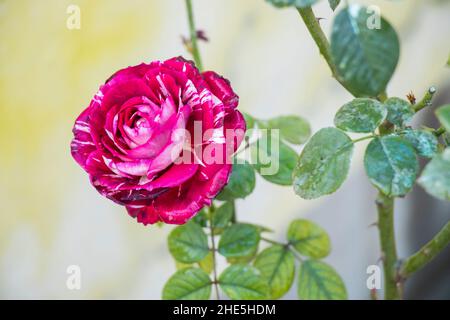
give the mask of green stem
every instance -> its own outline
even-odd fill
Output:
[[[290,250],[294,257],[296,259],[300,262],[303,263],[304,260],[303,259],[291,246],[288,246],[289,251]]]
[[[446,129],[444,127],[440,127],[433,132],[436,137],[439,137],[446,132]]]
[[[397,253],[396,248],[394,226],[394,198],[385,195],[380,191],[376,203],[378,211],[378,223],[383,264],[385,285],[384,286],[386,300],[400,299],[400,294],[397,285],[398,281],[396,274]]]
[[[202,71],[203,69],[200,53],[198,46],[197,35],[197,30],[195,26],[192,4],[191,0],[185,0],[187,10],[191,41],[192,49],[192,55],[196,65],[199,70]]]
[[[209,225],[210,229],[211,245],[212,258],[213,266],[213,284],[215,289],[217,300],[220,300],[219,290],[218,285],[218,281],[216,263],[216,250],[214,234],[214,229],[212,220],[214,209],[215,209],[213,205],[210,207],[209,218]]]
[[[291,243],[284,243],[270,239],[262,237],[261,236],[261,240],[271,244],[276,245],[282,246],[287,250],[291,251],[295,258],[301,262],[303,262],[303,260],[301,256],[294,250]]]
[[[232,207],[232,214],[231,221],[234,225],[237,221],[236,216],[236,209],[235,200],[233,200],[231,201]]]
[[[414,273],[421,269],[425,266],[432,260],[444,249],[449,245],[450,241],[450,222],[446,222],[448,223],[442,228],[440,232],[435,235],[433,239],[426,244],[418,251],[412,255],[403,262],[399,273],[401,278],[405,279],[409,277]]]
[[[271,244],[285,246],[287,245],[284,243],[273,240],[267,238],[261,237],[261,240]]]
[[[307,28],[312,37],[316,44],[320,52],[326,61],[331,71],[334,78],[350,93],[350,90],[339,75],[335,64],[332,58],[330,45],[311,7],[307,7],[305,8],[297,8],[297,9]]]
[[[373,138],[374,138],[378,135],[373,134],[371,135],[366,136],[356,139],[352,140],[353,143],[355,143],[365,140]]]
[[[423,98],[417,103],[413,106],[413,110],[416,112],[420,111],[421,110],[426,107],[431,106],[431,101],[436,91],[436,88],[434,87],[430,87]]]

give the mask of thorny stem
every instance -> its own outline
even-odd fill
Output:
[[[421,110],[426,107],[431,106],[431,101],[436,91],[436,88],[434,87],[430,87],[422,99],[412,107],[415,112],[417,112]]]
[[[400,299],[400,295],[397,286],[398,280],[396,276],[397,250],[396,250],[394,224],[394,198],[384,195],[380,190],[376,203],[378,211],[378,223],[383,264],[385,285],[384,286],[386,300]]]
[[[405,276],[404,274],[398,275],[396,271],[397,259],[397,255],[394,228],[394,198],[379,192],[377,200],[379,233],[385,273],[385,299],[397,299],[401,298],[402,292],[402,281],[401,276]],[[311,7],[297,9],[319,50],[325,59],[334,77],[348,92],[351,92],[337,72],[337,68],[332,59],[331,50],[329,43],[317,20]],[[417,253],[406,260],[403,266],[403,272],[409,275],[421,268],[443,249],[450,241],[450,228],[447,224],[441,232],[429,243]],[[430,87],[423,99],[413,106],[413,110],[417,112],[426,107],[431,105],[431,101],[433,96],[436,91],[435,87]],[[390,134],[394,128],[389,122],[385,122],[379,129],[381,135]],[[384,91],[377,98],[383,102],[388,98]],[[356,142],[374,137],[372,136],[367,136],[362,138],[354,140]],[[441,135],[445,131],[438,129],[434,134]]]
[[[383,262],[385,273],[385,299],[396,299],[400,298],[400,294],[397,288],[397,282],[395,268],[397,261],[397,255],[395,242],[394,225],[393,219],[394,213],[394,198],[387,196],[380,192],[377,200],[377,204],[379,220],[378,222],[381,246],[383,257]],[[320,52],[324,57],[331,70],[333,75],[340,84],[349,92],[351,92],[344,82],[339,76],[335,65],[332,58],[330,45],[317,20],[312,10],[309,6],[308,8],[299,8],[298,10],[305,24],[318,47]],[[380,134],[386,134],[392,130],[388,123],[380,127]],[[380,101],[384,101],[387,97],[385,93],[379,96]],[[368,139],[371,137],[365,137],[362,139]],[[360,142],[360,139],[355,140]]]
[[[197,34],[197,30],[195,26],[192,4],[191,0],[185,0],[187,10],[191,42],[192,48],[192,52],[191,52],[196,65],[199,70],[202,71],[203,69],[200,52],[198,47]]]
[[[417,271],[421,269],[426,265],[447,246],[450,242],[450,222],[447,223],[433,238],[418,251],[405,260],[402,264],[399,272],[399,276],[404,280],[410,276]]]
[[[213,270],[213,284],[215,289],[217,300],[220,300],[219,290],[218,285],[218,281],[216,263],[216,248],[215,244],[214,231],[213,222],[212,218],[214,210],[214,206],[211,206],[209,211],[209,224],[210,230],[211,246],[212,246],[211,250],[212,254]]]
[[[318,47],[321,54],[326,61],[331,71],[333,76],[347,91],[351,93],[348,87],[343,80],[339,75],[335,64],[332,58],[330,45],[311,7],[307,7],[305,8],[297,8],[297,9],[307,28],[313,39]]]

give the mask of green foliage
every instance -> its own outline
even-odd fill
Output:
[[[347,89],[356,96],[369,96],[374,97],[384,91],[396,67],[399,56],[399,41],[396,32],[385,19],[381,18],[380,29],[372,28],[368,28],[368,24],[372,22],[375,17],[371,14],[367,12],[367,8],[354,4],[352,4],[339,12],[335,18],[333,25],[331,37],[331,53],[339,76],[346,85]]]
[[[260,234],[258,228],[253,225],[249,224],[241,223],[236,223],[224,230],[219,242],[218,250],[220,254],[228,258],[242,258],[247,257],[252,255],[256,252],[260,239]]]
[[[217,208],[212,216],[212,225],[215,230],[215,235],[216,233],[216,229],[222,229],[227,227],[230,223],[234,214],[234,206],[232,202],[226,202],[223,204],[218,208]]]
[[[211,251],[209,251],[205,258],[198,262],[198,266],[204,271],[209,274],[213,271],[214,265],[214,259],[213,252]]]
[[[360,133],[366,133],[373,132],[385,119],[387,115],[387,110],[384,105],[376,100],[367,98],[357,98],[341,107],[335,116],[334,121],[336,127],[345,131]]]
[[[386,107],[387,107],[388,111],[387,120],[391,123],[397,126],[402,127],[406,124],[411,121],[415,113],[410,103],[400,98],[392,97],[383,102]]]
[[[184,269],[177,271],[167,282],[164,287],[162,296],[164,300],[204,300],[209,299],[211,292],[211,280],[206,272],[198,268],[184,268]]]
[[[410,142],[416,151],[420,156],[428,158],[432,158],[437,151],[438,147],[438,141],[436,137],[432,132],[424,130],[413,130],[409,129],[400,133],[400,136],[409,142]]]
[[[287,7],[289,6],[301,8],[308,7],[319,1],[320,0],[265,0],[268,2],[272,4],[277,7]]]
[[[293,144],[300,145],[306,142],[309,137],[311,133],[310,125],[306,120],[298,116],[289,115],[291,116],[280,116],[269,120],[263,123],[263,126],[272,129],[280,129],[280,138],[288,142]]]
[[[230,201],[234,199],[245,198],[254,191],[256,180],[255,173],[251,165],[250,166],[247,162],[242,164],[233,164],[233,170],[228,183],[226,187],[221,191],[217,197],[217,199],[225,201]]]
[[[340,0],[328,0],[330,6],[333,11],[335,11],[335,10],[338,6],[340,4]]]
[[[267,298],[269,290],[268,284],[263,278],[259,270],[251,266],[238,264],[227,267],[219,277],[219,285],[228,297],[234,300],[258,300]]]
[[[438,118],[443,127],[445,128],[447,132],[450,132],[450,104],[441,107],[436,110],[436,115]]]
[[[301,197],[305,199],[312,199],[335,192],[341,185],[345,179],[348,173],[353,148],[353,144],[351,140],[345,133],[338,129],[334,128],[324,128],[317,132],[310,140],[304,149],[293,172],[294,184],[294,191]]]
[[[313,260],[307,260],[300,265],[298,279],[298,297],[303,300],[342,300],[347,299],[347,293],[343,281],[334,269],[324,262]]]
[[[373,139],[366,149],[364,164],[366,172],[372,184],[382,191],[385,195],[392,196],[403,196],[412,189],[418,170],[418,163],[415,151],[409,143],[400,137],[394,136],[381,136],[383,137]]]
[[[181,269],[191,268],[195,266],[192,264],[187,264],[180,262],[176,260],[175,261],[175,265],[177,270],[183,270]]]
[[[292,171],[294,168],[298,157],[297,152],[281,141],[271,129],[268,134],[264,134],[251,148],[252,159],[254,160],[252,165],[259,174],[266,180],[275,184],[282,185],[292,185]]]
[[[447,147],[441,154],[437,154],[426,166],[417,182],[430,194],[440,199],[450,201],[450,147]]]
[[[209,250],[208,245],[207,236],[203,230],[198,224],[191,222],[184,225],[179,226],[172,230],[168,238],[169,251],[176,260],[183,263],[192,263],[200,261],[208,254]]]
[[[308,220],[302,219],[298,219],[291,222],[288,230],[287,237],[289,242],[294,248],[297,251],[301,254],[313,258],[324,258],[329,254],[331,249],[329,236],[320,226]]]
[[[295,260],[293,255],[286,246],[274,245],[262,251],[256,258],[253,265],[260,271],[263,278],[268,284],[270,289],[270,299],[277,299],[282,297],[291,287],[294,279],[295,271]]]

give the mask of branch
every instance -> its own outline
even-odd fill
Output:
[[[384,287],[385,291],[385,299],[388,300],[399,299],[400,297],[399,291],[397,287],[397,279],[395,266],[397,262],[397,254],[395,241],[394,220],[393,222],[394,210],[394,198],[384,195],[380,190],[376,203],[378,211],[378,223],[383,264],[385,285]]]
[[[192,46],[192,55],[196,65],[199,70],[202,71],[203,67],[199,50],[198,46],[197,35],[197,31],[195,25],[191,0],[185,0],[186,4],[190,33],[191,42]]]
[[[307,28],[313,39],[318,47],[321,54],[326,61],[331,71],[334,78],[350,93],[351,93],[349,89],[346,85],[343,80],[339,75],[337,71],[336,67],[332,58],[330,45],[311,7],[307,7],[305,8],[297,8],[297,9]]]
[[[420,111],[421,110],[426,107],[431,106],[431,101],[436,91],[436,88],[434,87],[430,87],[422,99],[422,100],[413,106],[413,110],[416,112]]]
[[[400,269],[400,275],[404,280],[425,266],[432,260],[444,249],[445,249],[450,242],[450,222],[446,222],[448,223],[435,235],[433,239],[426,244],[418,251],[405,260],[402,265]]]

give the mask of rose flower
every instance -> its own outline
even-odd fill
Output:
[[[210,205],[212,200],[226,185],[232,170],[231,157],[238,147],[245,133],[246,126],[242,114],[236,110],[238,99],[227,80],[211,71],[200,73],[193,63],[180,57],[126,68],[117,72],[103,84],[88,106],[76,120],[73,130],[74,138],[71,144],[72,156],[89,175],[91,183],[101,194],[126,208],[129,214],[145,225],[161,221],[172,224],[183,224],[206,205]],[[233,133],[229,139],[228,132]]]

